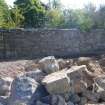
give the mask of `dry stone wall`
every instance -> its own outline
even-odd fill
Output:
[[[53,55],[57,57],[64,57],[77,56],[84,55],[95,54],[104,53],[105,49],[105,30],[101,29],[92,30],[89,32],[81,32],[80,30],[74,29],[17,29],[15,30],[0,30],[0,59],[4,59],[4,58],[8,59],[13,58],[31,58],[42,57],[46,56]]]

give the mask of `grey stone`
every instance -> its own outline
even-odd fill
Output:
[[[45,73],[49,74],[54,72],[59,71],[59,65],[57,61],[54,56],[49,56],[47,57],[46,57],[40,60],[39,63],[41,67],[41,68]]]
[[[49,95],[49,96],[42,98],[41,102],[49,105],[67,105],[64,99],[62,99],[64,98],[59,95]]]
[[[9,97],[10,96],[0,96],[0,103],[2,103],[4,105],[8,105]]]
[[[93,58],[87,57],[79,57],[77,61],[77,64],[80,65],[87,65],[92,59]]]
[[[2,104],[0,101],[0,105],[3,105],[5,104]]]
[[[59,94],[66,93],[70,91],[70,81],[68,77],[67,76],[66,72],[64,71],[60,71],[53,73],[46,76],[45,77],[42,81],[42,84],[45,85],[45,86],[47,90],[50,94]]]
[[[27,103],[19,100],[17,100],[13,103],[8,105],[29,105]]]
[[[73,93],[72,93],[69,98],[69,100],[75,104],[79,103],[80,102],[80,98],[77,94]]]
[[[100,85],[98,86],[105,90],[105,75],[101,75],[96,78],[95,79],[95,83],[98,85]]]
[[[39,82],[43,79],[45,75],[40,69],[36,69],[35,71],[30,71],[24,74],[24,76],[29,77],[33,79],[38,82]]]
[[[81,65],[83,66],[73,66],[69,69],[66,71],[68,78],[69,76],[70,81],[70,85],[72,89],[73,92],[80,93],[86,90],[88,86],[92,85],[93,82],[89,79],[90,78],[85,75],[89,75],[87,73],[87,69],[85,65]]]
[[[81,97],[79,105],[85,105],[87,103],[88,99],[85,97]]]
[[[42,99],[44,97],[48,96],[49,94],[46,90],[44,86],[43,85],[39,85],[37,89],[34,93],[29,103],[31,105],[35,105],[35,102],[38,100]]]
[[[102,70],[101,66],[100,66],[98,61],[90,61],[87,65],[87,69],[91,72],[97,77],[99,75],[103,74],[103,70]]]
[[[64,101],[68,102],[70,98],[71,92],[67,92],[69,93],[59,94],[66,100]]]
[[[83,96],[87,98],[89,100],[93,102],[98,102],[100,98],[100,94],[89,91],[85,91],[83,94]]]
[[[69,105],[75,105],[70,101],[66,104]]]
[[[97,94],[100,94],[100,100],[104,101],[105,103],[105,91],[102,91]]]
[[[0,80],[0,96],[6,96],[10,94],[11,86],[11,82],[12,84],[13,79],[9,77],[3,77],[5,78],[1,77]]]
[[[57,61],[58,61],[60,71],[61,70],[66,68],[70,68],[73,64],[73,60],[71,59],[66,60],[62,59],[58,59]]]
[[[37,89],[38,87],[38,83],[33,79],[28,77],[20,76],[22,77],[18,77],[13,81],[12,85],[11,94],[9,101],[9,104],[11,105],[15,105],[17,103],[25,103],[25,104],[29,103],[30,100],[33,95]]]
[[[49,105],[51,104],[42,103],[41,101],[37,101],[35,105]]]

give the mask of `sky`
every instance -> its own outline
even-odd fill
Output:
[[[78,8],[80,9],[84,7],[84,5],[91,3],[95,5],[97,7],[99,7],[101,5],[105,5],[105,0],[61,0],[61,2],[65,8],[79,9]],[[4,0],[6,1],[8,5],[13,6],[13,2],[16,0]],[[46,3],[49,1],[47,0],[41,0],[42,2]]]

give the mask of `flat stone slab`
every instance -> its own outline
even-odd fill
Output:
[[[68,77],[67,76],[66,72],[64,71],[58,71],[60,72],[56,72],[48,75],[44,78],[42,82],[45,86],[47,90],[50,94],[56,94],[65,93],[70,91],[70,81]]]

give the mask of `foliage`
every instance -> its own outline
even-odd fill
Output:
[[[99,10],[97,11],[94,17],[94,18],[97,28],[104,28],[105,30],[105,6],[100,6]]]
[[[16,0],[13,7],[12,8],[8,7],[4,0],[0,0],[0,28],[8,28],[6,29],[15,28],[22,28],[20,27],[29,28],[66,28],[77,28],[83,31],[88,31],[95,28],[101,28],[105,29],[105,5],[99,7],[101,8],[98,9],[93,5],[91,3],[87,5],[85,5],[83,9],[71,10],[73,9],[64,9],[62,5],[61,4],[60,0],[49,0],[48,6],[40,2],[40,0]]]
[[[8,14],[7,15],[8,11],[8,7],[4,1],[5,0],[0,0],[0,27],[2,27],[3,22],[4,24],[5,19]]]
[[[74,10],[66,9],[63,11],[64,18],[65,22],[64,20],[64,28],[78,28],[77,20],[78,20],[77,16]]]
[[[19,9],[16,7],[10,9],[4,1],[5,0],[0,0],[0,21],[1,19],[0,23],[0,27],[3,28],[9,29],[12,28],[16,28],[20,27],[21,20],[23,19],[22,15],[20,13]]]
[[[48,20],[47,27],[52,28],[58,28],[62,27],[64,22],[64,18],[62,12],[60,10],[56,9],[51,9],[53,10],[48,11],[47,16],[48,16]]]
[[[8,13],[5,13],[5,20],[2,25],[3,28],[11,29],[12,28],[17,28],[21,27],[21,24],[24,19],[24,18],[20,13],[19,9],[16,7],[10,9],[6,12]]]
[[[76,15],[78,20],[77,21],[78,27],[79,25],[80,30],[84,31],[88,31],[92,28],[93,24],[92,20],[89,15],[89,14],[84,11],[80,10],[78,11],[76,11]]]
[[[24,27],[35,27],[33,28],[41,27],[45,24],[45,20],[44,22],[45,18],[45,9],[41,4],[39,1],[40,0],[16,0],[15,5],[19,8],[21,12],[24,17]]]
[[[20,10],[20,8],[19,10],[17,6],[13,6],[15,7],[10,10],[12,20],[14,24],[15,28],[17,28],[22,27],[22,26],[24,19],[24,18]]]

